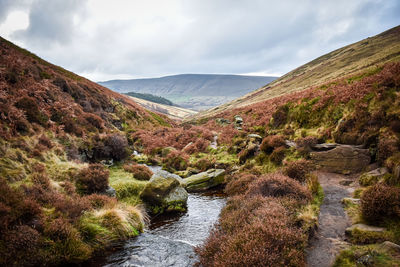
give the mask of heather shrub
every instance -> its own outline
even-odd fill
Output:
[[[147,181],[152,177],[153,173],[148,167],[142,165],[134,164],[125,164],[123,167],[124,170],[129,172],[133,174],[133,177],[138,180],[142,180]]]
[[[263,152],[270,154],[274,149],[285,145],[285,140],[283,136],[281,135],[271,135],[266,137],[265,137],[262,142],[260,148]]]
[[[260,195],[266,197],[287,197],[296,199],[301,202],[305,203],[311,199],[311,195],[309,191],[306,187],[301,185],[298,181],[292,179],[280,173],[271,173],[262,176],[250,184],[246,193],[249,197],[251,196]]]
[[[181,152],[177,151],[172,151],[162,160],[163,164],[163,168],[164,168],[169,171],[179,171],[186,170],[186,169],[188,165],[188,156],[185,154]]]
[[[399,151],[399,143],[397,139],[397,138],[390,136],[385,135],[381,135],[379,139],[378,146],[377,157],[378,155],[378,161],[382,163],[388,158],[394,154]]]
[[[43,146],[44,146],[49,149],[53,147],[54,146],[50,139],[45,135],[43,133],[39,138],[39,144]]]
[[[201,247],[197,247],[196,250],[200,257],[199,265],[204,266],[297,266],[305,265],[303,256],[304,238],[300,230],[293,225],[290,217],[287,211],[279,202],[272,198],[266,198],[260,197],[248,198],[241,196],[230,200],[221,214],[220,223],[215,227],[206,241]]]
[[[117,199],[115,198],[104,195],[96,194],[92,194],[90,195],[85,197],[89,202],[92,208],[96,209],[100,209],[106,207],[114,207],[117,203]]]
[[[128,142],[126,138],[126,137],[119,134],[113,134],[107,136],[104,143],[107,148],[109,152],[109,156],[114,159],[119,161],[127,157],[128,153],[127,154]]]
[[[258,150],[258,146],[257,145],[253,143],[249,143],[246,148],[245,148],[238,154],[239,162],[242,163],[243,163],[248,159],[252,157],[256,154]]]
[[[27,119],[31,122],[33,122],[38,123],[45,126],[48,120],[48,117],[40,111],[39,107],[34,98],[26,96],[25,96],[21,98],[15,103],[15,107],[21,109],[25,112]]]
[[[83,213],[83,212],[91,209],[91,203],[85,198],[78,195],[77,195],[70,197],[57,193],[56,192],[53,196],[52,200],[52,205],[55,209],[57,211],[61,213],[68,218],[71,222],[75,222]]]
[[[361,197],[361,208],[362,216],[368,221],[376,223],[381,222],[383,218],[400,217],[400,188],[392,186],[388,186],[383,184],[377,184],[364,191]]]
[[[198,169],[199,171],[203,172],[214,167],[215,165],[215,159],[210,160],[209,158],[201,158],[193,164],[192,163],[192,167],[194,167]]]
[[[108,187],[109,170],[105,169],[103,165],[99,164],[91,164],[86,168],[81,170],[77,176],[76,183],[78,190],[86,194],[90,194],[98,192],[104,192]]]
[[[8,185],[4,179],[0,178],[0,233],[7,230],[17,224],[27,224],[32,222],[40,217],[42,213],[40,207],[37,202],[29,198],[26,198],[22,192],[18,190],[13,189]]]
[[[0,237],[0,265],[3,266],[39,266],[43,259],[41,258],[39,252],[39,248],[42,244],[41,234],[35,229],[29,226],[25,225],[18,225],[13,229],[7,232],[3,233]]]
[[[288,162],[285,167],[284,169],[284,173],[291,178],[292,178],[300,182],[304,182],[306,179],[306,175],[312,171],[313,169],[313,164],[309,161],[304,159],[300,159],[300,160]]]
[[[242,194],[246,192],[250,183],[257,179],[257,176],[247,173],[242,173],[238,174],[235,174],[230,180],[227,184],[224,190],[225,193],[231,196],[233,195]]]
[[[311,150],[314,145],[318,144],[318,138],[313,136],[307,136],[305,137],[296,139],[295,141],[298,147],[297,148],[300,154],[306,157]]]
[[[276,164],[279,165],[281,164],[283,159],[285,158],[285,154],[286,150],[285,147],[281,146],[273,150],[273,151],[270,156],[270,160]]]
[[[104,127],[104,123],[102,119],[98,115],[90,113],[86,113],[84,117],[87,122],[91,125],[100,130]]]

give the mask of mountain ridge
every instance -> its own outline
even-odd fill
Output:
[[[132,92],[141,93],[148,93],[164,97],[183,107],[198,110],[207,108],[221,104],[243,95],[253,90],[274,80],[277,77],[265,76],[251,76],[228,74],[180,74],[155,78],[134,79],[126,80],[112,80],[98,83],[120,93]]]

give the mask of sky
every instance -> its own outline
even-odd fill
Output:
[[[377,34],[400,24],[400,0],[394,0],[245,0],[63,0],[0,0],[0,36],[9,40],[27,49],[48,61],[95,81],[118,79],[157,77],[185,73],[209,73],[263,75],[279,76],[326,53],[346,45]]]

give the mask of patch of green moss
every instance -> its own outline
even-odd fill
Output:
[[[380,267],[393,266],[398,266],[398,260],[395,255],[383,250],[379,245],[369,245],[365,246],[352,246],[349,248],[340,252],[341,253],[337,256],[333,267],[346,267],[373,266]]]
[[[171,127],[171,125],[162,118],[162,117],[155,113],[150,111],[147,112],[152,116],[153,120],[154,119],[162,126]]]
[[[118,199],[131,204],[137,204],[139,201],[139,194],[144,188],[148,181],[141,181],[134,179],[132,173],[127,172],[120,166],[114,166],[109,168],[110,174],[109,178],[109,182],[110,186],[116,190],[116,195]]]

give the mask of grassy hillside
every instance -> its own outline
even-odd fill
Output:
[[[146,216],[144,211],[132,200],[123,201],[105,194],[111,185],[116,188],[118,197],[120,192],[127,189],[115,178],[115,172],[130,175],[119,167],[109,169],[99,162],[103,160],[107,162],[114,161],[118,167],[119,162],[127,158],[132,152],[129,146],[132,142],[130,134],[140,129],[148,129],[172,123],[167,118],[147,111],[139,106],[127,96],[121,95],[61,68],[53,65],[1,38],[0,39],[0,237],[0,266],[26,266],[53,265],[83,262],[99,251],[115,242],[138,234],[143,229]],[[131,183],[140,186],[131,176]]]
[[[215,108],[197,114],[195,118],[200,118],[209,117],[226,110],[233,109],[241,107],[270,99],[293,92],[305,90],[311,86],[318,86],[345,76],[353,75],[359,72],[374,68],[388,62],[398,61],[400,58],[400,25],[373,37],[368,38],[336,50],[320,57],[292,71],[263,87],[233,101]]]
[[[146,93],[145,94],[141,93],[131,92],[127,92],[129,93],[125,93],[126,95],[141,99],[149,101],[160,104],[175,106],[175,104],[169,100],[165,98],[158,96]]]

